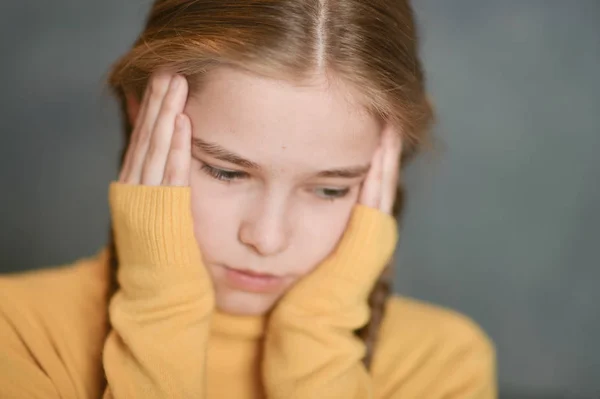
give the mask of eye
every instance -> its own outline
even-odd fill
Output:
[[[215,179],[227,182],[229,182],[247,177],[247,173],[238,171],[234,171],[221,169],[213,167],[205,163],[202,163],[201,169],[210,176]]]
[[[342,198],[346,196],[350,191],[350,188],[335,189],[333,188],[319,188],[315,190],[315,191],[317,195],[318,196],[324,199],[332,200]]]

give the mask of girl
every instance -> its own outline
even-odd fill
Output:
[[[113,233],[110,245],[94,257],[79,261],[68,267],[0,279],[0,396],[10,398],[337,398],[496,398],[494,354],[491,343],[476,325],[456,313],[405,298],[389,297],[390,273],[385,271],[397,241],[394,201],[398,212],[401,197],[396,198],[399,162],[414,152],[429,127],[433,115],[425,93],[412,12],[407,1],[393,0],[158,0],[153,4],[145,29],[131,50],[114,67],[109,81],[122,104],[125,144],[119,178],[110,184],[109,196]]]

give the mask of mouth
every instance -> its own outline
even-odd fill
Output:
[[[249,270],[237,269],[231,268],[227,266],[223,266],[225,273],[226,284],[231,287],[242,291],[260,293],[266,293],[279,291],[284,286],[284,277],[271,274],[257,272]]]

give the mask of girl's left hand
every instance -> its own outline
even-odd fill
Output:
[[[398,237],[397,224],[392,212],[397,190],[401,148],[401,138],[389,123],[382,132],[379,146],[373,155],[370,169],[361,187],[358,199],[345,230],[336,247],[329,256],[325,259],[308,275],[303,277],[282,299],[278,307],[294,304],[308,307],[312,305],[310,299],[322,297],[337,298],[330,303],[339,303],[346,300],[365,302],[371,289],[393,254]]]
[[[374,284],[391,257],[397,241],[397,227],[395,219],[391,215],[396,191],[401,147],[399,138],[391,127],[385,127],[380,144],[373,157],[371,167],[362,186],[358,201],[353,210],[346,230],[332,253],[308,275],[303,277],[281,300],[270,316],[264,347],[263,380],[268,397],[275,399],[295,397],[304,398],[359,398],[372,397],[372,379],[360,361],[364,355],[364,344],[352,333],[367,323],[369,315],[368,296]]]
[[[402,142],[400,136],[393,128],[389,123],[383,130],[380,144],[374,154],[369,172],[362,186],[361,192],[357,203],[379,210],[391,215],[396,196],[400,166],[400,157],[402,149]]]

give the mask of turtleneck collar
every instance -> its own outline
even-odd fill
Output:
[[[212,314],[211,327],[211,332],[214,334],[229,338],[248,340],[257,340],[263,337],[266,327],[267,316],[244,316],[229,314],[217,310]]]
[[[267,316],[242,316],[230,314],[215,310],[212,316],[211,327],[211,332],[216,335],[231,339],[252,340],[257,340],[263,337],[266,328]],[[109,249],[107,245],[98,250],[95,256],[102,265],[107,269],[109,268]]]

